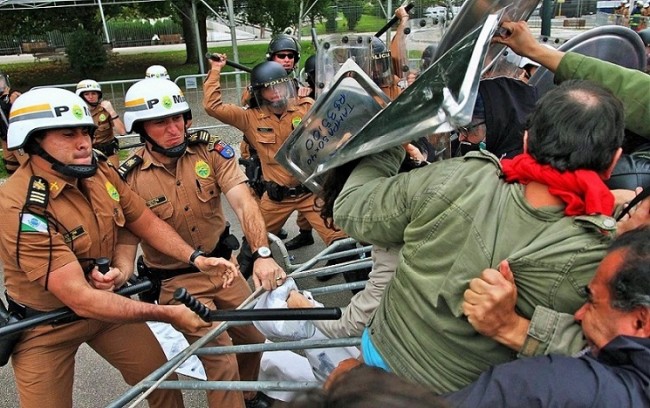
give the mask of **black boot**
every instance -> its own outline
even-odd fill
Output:
[[[245,400],[245,408],[267,408],[272,407],[275,400],[267,396],[261,392],[258,392],[254,398],[249,400]]]
[[[312,230],[304,230],[300,229],[299,234],[290,240],[285,243],[286,250],[293,250],[298,249],[302,247],[314,244],[314,240]]]

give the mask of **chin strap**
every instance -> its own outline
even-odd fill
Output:
[[[91,165],[66,165],[56,159],[49,154],[38,144],[35,149],[35,153],[47,161],[52,164],[52,169],[65,176],[81,179],[93,176],[96,172],[98,167],[96,158],[93,152]]]
[[[145,140],[149,142],[152,146],[153,151],[164,155],[171,158],[181,157],[185,152],[188,145],[187,137],[184,138],[183,142],[177,145],[170,148],[166,149],[157,144],[151,137],[145,133],[144,136]]]

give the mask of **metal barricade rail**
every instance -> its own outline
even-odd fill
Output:
[[[360,346],[361,341],[360,337],[293,341],[257,344],[210,347],[205,347],[208,343],[231,327],[249,324],[252,322],[223,322],[157,369],[144,379],[108,405],[109,408],[127,407],[136,407],[151,391],[158,389],[251,391],[299,391],[321,386],[319,382],[303,381],[208,381],[198,380],[176,381],[164,381],[186,360],[192,356],[275,351],[293,351],[310,349]],[[366,246],[339,251],[339,248],[347,248],[356,241],[351,238],[336,241],[309,260],[301,264],[292,264],[282,241],[273,234],[269,234],[269,240],[280,248],[287,271],[293,271],[288,275],[295,279],[319,276],[366,268],[370,267],[372,263],[370,259],[360,259],[326,267],[312,268],[320,262],[355,255],[360,255],[369,251],[371,247]],[[355,282],[308,289],[314,294],[334,293],[363,287],[366,282]],[[262,289],[258,289],[237,308],[241,309],[253,308]],[[130,402],[137,397],[136,401]]]

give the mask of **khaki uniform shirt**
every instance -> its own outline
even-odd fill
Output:
[[[173,227],[184,240],[194,247],[208,252],[214,250],[225,227],[225,219],[221,203],[221,192],[226,193],[234,187],[247,181],[246,177],[239,167],[235,158],[226,159],[217,151],[208,149],[207,143],[188,146],[185,153],[177,160],[175,172],[168,170],[143,147],[134,154],[144,161],[127,173],[126,180],[133,190],[143,197],[150,208],[158,217]],[[141,243],[148,267],[163,269],[175,269],[189,266],[161,253],[145,243]]]
[[[110,143],[114,138],[113,125],[109,113],[98,103],[95,107],[88,105],[94,122],[98,126],[94,133],[93,144],[96,145],[100,145]]]
[[[257,150],[261,163],[265,180],[274,182],[283,186],[294,187],[301,183],[287,170],[275,160],[275,155],[294,129],[299,125],[303,117],[309,110],[314,102],[312,98],[302,98],[294,100],[290,103],[287,109],[279,118],[266,107],[249,109],[244,108],[231,104],[223,104],[222,99],[220,81],[220,76],[211,70],[204,84],[204,107],[207,113],[224,123],[234,126],[243,132],[247,137],[250,144]]]
[[[83,258],[113,257],[119,228],[139,218],[145,209],[145,203],[120,178],[117,172],[104,162],[100,162],[98,171],[94,176],[79,181],[81,190],[75,186],[75,179],[65,178],[53,170],[43,170],[30,161],[18,169],[0,188],[0,211],[3,215],[0,219],[0,257],[4,263],[5,285],[10,296],[20,303],[38,310],[49,311],[65,305],[36,281],[52,271],[79,260],[83,268],[90,264]],[[50,220],[46,224],[21,213],[26,200],[31,175],[43,177],[49,183],[49,198],[46,210]],[[43,214],[42,208],[32,207],[34,214]]]

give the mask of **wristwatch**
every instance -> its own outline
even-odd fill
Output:
[[[254,261],[258,259],[259,258],[268,258],[272,255],[271,251],[268,247],[262,246],[255,251],[252,255]]]
[[[200,256],[205,256],[205,254],[202,250],[198,249],[197,249],[190,255],[189,260],[189,264],[193,266],[196,266],[194,262]]]

